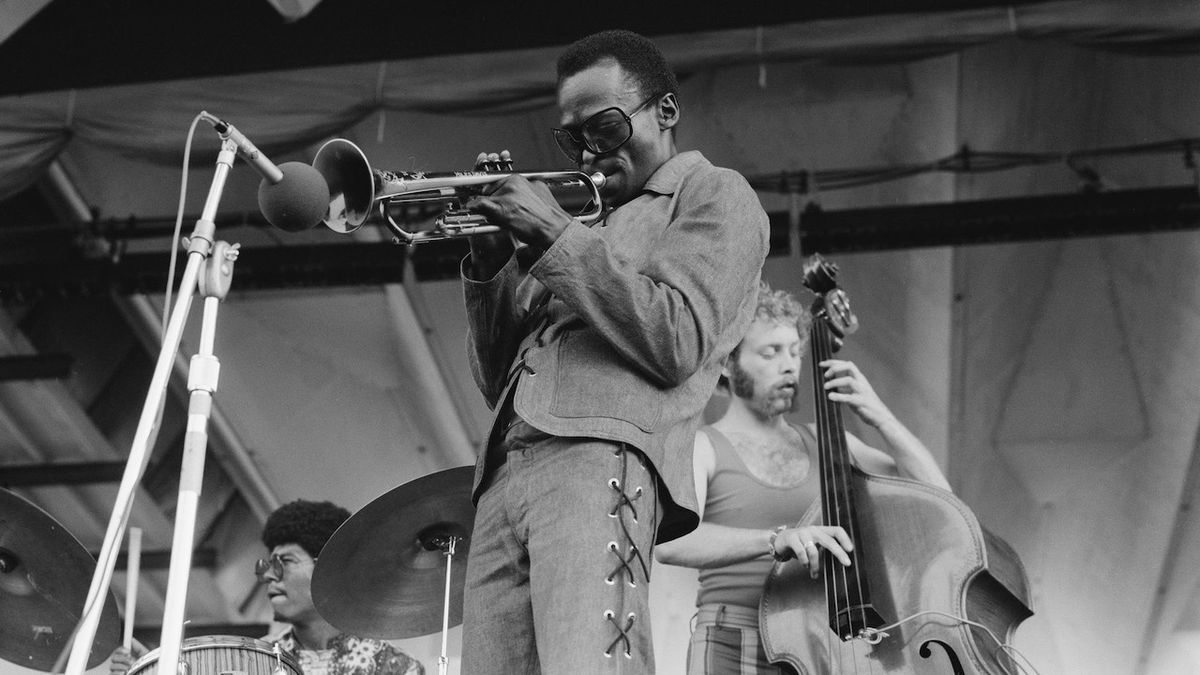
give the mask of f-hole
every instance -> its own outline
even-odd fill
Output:
[[[949,659],[953,671],[953,675],[966,675],[959,659],[953,649],[947,644],[940,640],[928,640],[921,645],[919,649],[919,653],[922,658],[928,659],[933,656],[933,651],[930,647],[931,644],[936,644],[941,646],[945,651]]]

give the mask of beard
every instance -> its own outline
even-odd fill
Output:
[[[745,402],[749,409],[764,419],[783,414],[795,412],[799,404],[799,400],[794,387],[791,391],[773,388],[762,392],[758,391],[755,381],[751,375],[741,368],[735,359],[730,361],[729,366],[731,376],[729,382],[732,394]]]

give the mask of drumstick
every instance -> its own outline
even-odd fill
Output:
[[[129,542],[127,552],[127,584],[125,602],[125,622],[123,640],[124,649],[131,650],[138,588],[138,581],[140,572],[141,528],[131,527],[128,532],[129,536]]]

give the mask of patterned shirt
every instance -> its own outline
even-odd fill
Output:
[[[279,635],[268,636],[265,640],[279,644],[280,648],[294,657],[299,664],[303,675],[425,675],[424,667],[420,662],[403,652],[382,641],[366,638],[360,638],[343,633],[328,641],[325,649],[313,650],[299,647],[292,628]]]

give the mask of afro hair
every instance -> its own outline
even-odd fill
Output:
[[[278,546],[291,543],[297,544],[315,559],[325,544],[342,523],[350,517],[349,511],[328,501],[318,502],[302,500],[297,500],[280,507],[269,516],[263,530],[262,541],[269,550]]]

